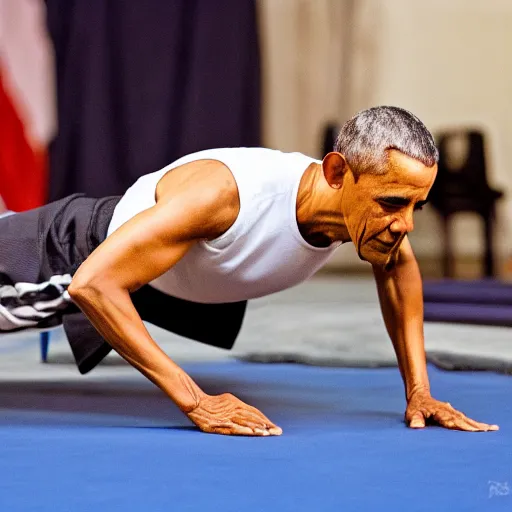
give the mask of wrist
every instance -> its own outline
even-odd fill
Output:
[[[414,396],[421,395],[426,396],[430,396],[430,388],[428,384],[427,384],[421,383],[423,384],[417,384],[410,386],[406,386],[406,397],[407,401],[410,401]]]
[[[175,372],[168,376],[161,382],[159,386],[173,401],[179,408],[183,412],[187,414],[197,408],[202,398],[206,395],[187,373],[180,369]]]

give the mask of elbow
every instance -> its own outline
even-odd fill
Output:
[[[96,305],[104,301],[108,298],[112,299],[117,297],[126,292],[116,282],[103,278],[86,276],[81,274],[74,277],[67,289],[70,299],[79,307],[90,305]]]
[[[82,277],[74,277],[71,282],[67,289],[67,291],[72,301],[78,305],[88,301],[91,297],[99,292],[98,288],[97,283],[94,279],[90,279]]]
[[[80,302],[80,298],[85,295],[85,291],[87,288],[87,283],[81,280],[76,280],[74,277],[67,289],[67,292],[72,301],[76,303]]]

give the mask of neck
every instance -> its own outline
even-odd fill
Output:
[[[350,240],[345,224],[341,208],[342,189],[335,189],[329,185],[324,176],[321,164],[314,163],[310,165],[302,177],[299,187],[296,209],[298,228],[305,240],[313,246],[325,247],[336,241],[346,242]]]

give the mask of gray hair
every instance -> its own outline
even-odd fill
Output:
[[[410,112],[401,108],[389,106],[378,106],[359,112],[342,126],[335,143],[334,150],[344,155],[356,178],[363,173],[382,174],[386,172],[387,151],[393,149],[397,150],[404,154],[421,162],[429,168],[438,162],[439,155],[432,135],[422,122]]]

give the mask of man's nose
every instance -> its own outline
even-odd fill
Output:
[[[414,228],[413,214],[408,212],[399,215],[395,219],[391,224],[390,229],[393,233],[400,234],[406,234],[412,232]]]

